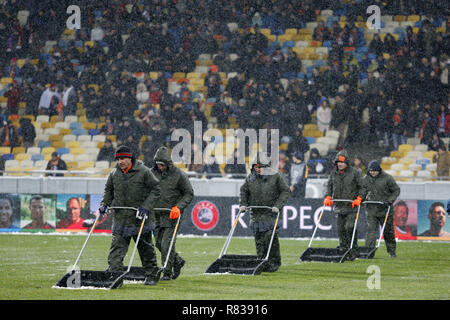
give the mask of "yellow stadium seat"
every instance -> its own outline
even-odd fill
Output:
[[[11,84],[13,81],[14,80],[10,77],[3,77],[0,79],[0,83],[5,84]]]
[[[70,149],[75,148],[79,148],[81,143],[79,142],[81,141],[69,141],[67,142],[66,143],[66,147]]]
[[[398,151],[405,153],[406,153],[413,150],[413,145],[409,144],[402,144],[398,146]]]
[[[66,143],[66,142],[59,140],[57,141],[52,141],[51,146],[55,148],[56,149],[62,148],[65,147]]]
[[[186,77],[184,72],[174,72],[172,75],[172,79],[184,79]]]
[[[46,147],[42,149],[41,152],[42,154],[47,155],[52,155],[50,154],[54,152],[57,150],[53,147]]]
[[[62,137],[64,136],[57,134],[59,135],[50,135],[49,137],[49,141],[53,142],[56,141],[62,141]]]
[[[93,168],[94,166],[94,162],[92,161],[81,161],[79,164],[79,168],[80,170],[84,170],[88,168]]]
[[[294,34],[294,35],[298,33],[298,30],[295,28],[288,28],[285,30],[285,34]]]
[[[26,151],[27,150],[23,147],[15,147],[12,149],[12,153],[16,155],[17,154],[21,153],[25,153]]]
[[[416,22],[420,21],[420,16],[418,15],[409,15],[407,20],[412,22]]]
[[[259,29],[260,32],[261,33],[267,36],[271,35],[271,29],[269,28],[263,28]]]
[[[396,15],[393,17],[393,21],[401,22],[406,21],[406,16],[404,15]]]
[[[24,160],[31,160],[31,154],[23,153],[17,153],[15,156],[15,160],[21,161]]]
[[[186,78],[189,79],[190,79],[191,82],[192,80],[193,79],[200,79],[201,77],[201,73],[195,72],[190,72],[186,74]]]
[[[80,147],[76,147],[74,148],[68,148],[70,149],[70,153],[76,155],[84,154],[85,153],[85,149]]]

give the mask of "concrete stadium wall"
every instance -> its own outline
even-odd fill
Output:
[[[0,193],[7,193],[28,194],[32,193],[41,194],[73,194],[77,193],[88,194],[102,194],[107,179],[101,178],[97,178],[73,177],[69,178],[43,177],[6,177],[0,177]],[[449,198],[450,192],[450,182],[437,181],[435,182],[397,182],[400,186],[401,190],[400,198],[404,200],[413,199],[431,200],[434,199],[445,199]],[[239,190],[244,180],[238,179],[213,178],[208,180],[202,179],[190,178],[196,196],[239,197]],[[322,198],[327,185],[327,179],[309,179],[307,185],[306,197],[310,198]]]

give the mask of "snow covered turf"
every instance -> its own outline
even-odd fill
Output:
[[[340,263],[298,262],[298,258],[307,249],[308,239],[280,239],[282,265],[276,273],[265,273],[255,276],[245,276],[233,274],[205,274],[206,269],[218,256],[224,243],[225,237],[180,236],[176,245],[177,252],[186,260],[186,265],[182,270],[180,277],[175,280],[161,281],[155,286],[146,286],[141,282],[133,282],[125,281],[121,288],[114,290],[99,288],[78,288],[66,290],[55,290],[54,286],[76,259],[85,240],[86,235],[62,234],[0,234],[0,299],[55,300],[101,299],[152,300],[288,300],[311,299],[315,300],[332,299],[439,299],[448,300],[450,296],[450,269],[450,242],[418,241],[414,242],[402,241],[397,244],[397,258],[390,259],[383,242],[374,259]],[[107,266],[107,257],[111,240],[109,235],[93,234],[79,263],[80,270],[105,270]],[[235,237],[231,243],[227,253],[234,254],[255,254],[254,239]],[[337,240],[315,240],[315,247],[336,247]],[[134,265],[140,266],[140,256],[136,255]],[[379,289],[372,285],[375,281],[379,276]],[[131,250],[131,244],[129,254],[123,263],[127,264]],[[158,265],[162,265],[158,251]],[[371,270],[379,270],[378,274]]]

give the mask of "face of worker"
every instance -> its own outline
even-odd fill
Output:
[[[259,175],[262,175],[263,169],[259,164],[256,164],[254,167],[255,172]]]
[[[342,162],[338,161],[337,164],[338,169],[341,170],[345,170],[343,169],[347,168],[347,164],[344,162]]]
[[[10,201],[7,199],[0,199],[0,225],[7,226],[9,226],[11,221],[12,211],[12,207]]]
[[[130,165],[132,161],[130,158],[118,158],[118,163],[119,167],[123,170],[127,169]]]
[[[408,208],[403,205],[399,205],[395,207],[395,209],[393,219],[394,225],[401,227],[405,227],[408,219]]]
[[[79,203],[76,199],[71,199],[68,204],[67,207],[67,216],[68,220],[75,222],[79,220],[81,213],[81,207]]]
[[[32,217],[33,220],[37,220],[42,219],[43,215],[44,215],[45,209],[44,200],[42,199],[32,199],[30,205],[30,209]]]
[[[436,206],[432,212],[428,216],[432,225],[437,226],[435,227],[443,228],[446,222],[446,213],[445,209],[441,206]]]
[[[378,171],[369,171],[369,174],[373,177],[377,177],[378,176],[380,172]]]
[[[157,166],[158,170],[162,172],[166,171],[167,169],[167,165],[161,164],[158,163]]]

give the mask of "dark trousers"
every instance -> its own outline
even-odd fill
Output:
[[[270,242],[273,231],[273,228],[263,232],[255,232],[254,235],[255,243],[256,247],[257,255],[259,259],[264,259],[266,256],[269,249]],[[278,236],[278,228],[275,232],[271,249],[269,254],[268,261],[270,265],[275,266],[281,266],[281,258],[279,241]]]
[[[124,271],[125,269],[123,262],[128,250],[131,239],[132,237],[135,242],[138,235],[125,237],[113,233],[112,240],[108,258],[109,271]],[[141,235],[137,248],[142,264],[144,268],[146,277],[155,277],[158,270],[155,250],[152,241],[152,233],[145,233]]]
[[[366,242],[366,247],[375,247],[380,234],[380,225],[382,228],[384,221],[386,212],[380,211],[374,211],[370,210],[372,211],[367,211],[367,222],[368,226]],[[383,234],[388,254],[395,254],[396,247],[396,243],[395,234],[393,223],[393,216],[394,215],[390,214],[387,219],[385,228]]]
[[[356,215],[356,211],[345,211],[337,214],[337,230],[339,241],[339,246],[343,248],[350,248],[353,232],[355,225]],[[357,249],[357,231],[355,231],[355,235],[353,243],[353,248]]]
[[[161,253],[161,263],[163,266],[166,260],[175,227],[156,227],[154,235],[155,237],[155,242],[156,246]],[[180,264],[184,261],[179,254],[175,251],[176,235],[174,241],[171,251],[168,262],[166,268],[164,272],[165,275],[171,276],[174,264]]]

